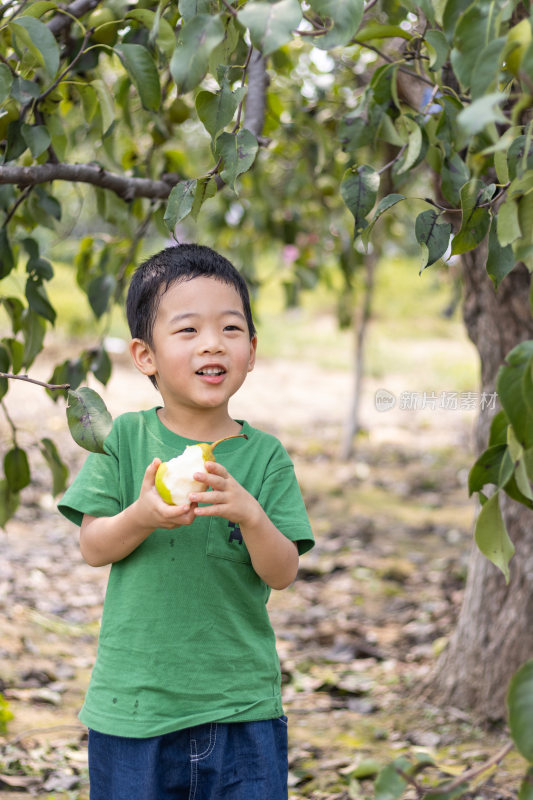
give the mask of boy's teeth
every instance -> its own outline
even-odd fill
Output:
[[[223,369],[213,368],[205,368],[207,369],[199,370],[200,374],[209,375],[218,375],[223,373]]]

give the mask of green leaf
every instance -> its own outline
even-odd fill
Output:
[[[475,540],[479,549],[493,564],[501,570],[505,577],[506,583],[509,583],[509,563],[515,551],[514,546],[509,537],[502,517],[499,505],[499,491],[496,491],[483,505],[477,518],[475,530]]]
[[[302,13],[299,0],[281,0],[271,3],[264,0],[256,0],[248,3],[243,9],[238,12],[238,21],[245,27],[249,29],[252,44],[265,56],[277,50],[293,38],[293,32],[301,22]]]
[[[100,79],[96,79],[91,82],[91,85],[95,91],[98,99],[98,103],[102,122],[102,132],[104,135],[109,131],[115,120],[115,114],[113,97],[104,81]]]
[[[465,184],[461,190],[462,223],[461,228],[454,238],[452,244],[452,254],[461,254],[475,248],[485,237],[489,230],[491,219],[487,209],[479,207],[480,203],[484,201],[482,194],[485,187],[482,182],[474,178]]]
[[[313,39],[313,45],[321,49],[327,49],[348,44],[356,33],[362,20],[364,9],[364,0],[310,0],[309,5],[322,19],[327,21],[331,30],[323,36],[318,36]]]
[[[134,8],[125,15],[125,19],[133,19],[139,22],[150,31],[150,42],[154,41],[161,52],[168,59],[170,59],[175,48],[176,44],[176,40],[173,28],[165,18],[155,12],[145,8]]]
[[[470,178],[470,172],[466,164],[456,152],[452,156],[444,161],[441,171],[441,189],[444,196],[453,207],[457,206],[460,202],[460,191],[462,187]]]
[[[55,114],[46,114],[46,125],[50,134],[54,150],[58,158],[61,160],[65,159],[66,152],[68,141],[60,116],[56,113]],[[99,100],[101,103],[101,99],[99,95]],[[113,122],[114,118],[110,121]]]
[[[517,800],[533,800],[533,767],[530,767],[527,772],[524,778],[520,787]]]
[[[105,386],[108,382],[112,372],[112,364],[107,351],[102,347],[91,353],[91,359],[89,365],[89,369],[100,382]]]
[[[436,71],[442,67],[448,58],[449,46],[446,38],[442,32],[438,30],[428,30],[424,36],[429,56],[429,66],[431,70]]]
[[[477,3],[473,3],[460,17],[454,33],[454,48],[451,53],[451,62],[456,76],[464,88],[470,87],[473,72],[479,53],[485,48],[488,16],[483,6]]]
[[[512,248],[510,245],[502,247],[497,231],[496,219],[493,218],[489,234],[488,245],[488,253],[486,265],[487,272],[493,282],[496,290],[505,277],[514,267],[516,262]],[[499,225],[499,216],[498,218],[498,227]]]
[[[75,359],[68,359],[55,367],[48,383],[55,385],[68,385],[71,389],[75,389],[85,380],[87,371],[86,367],[80,357]],[[55,390],[47,391],[52,399],[55,401],[60,397],[65,395],[65,389]]]
[[[211,0],[179,0],[179,11],[185,22],[187,22],[194,17],[201,14],[209,15],[211,4]]]
[[[33,126],[22,124],[21,127],[21,134],[26,144],[29,148],[34,158],[38,158],[41,154],[47,150],[51,142],[50,135],[46,126],[39,125]]]
[[[68,391],[67,419],[71,435],[76,443],[89,451],[99,453],[105,453],[104,442],[112,427],[112,418],[101,397],[93,390],[85,386],[76,391]]]
[[[45,288],[40,280],[30,276],[26,283],[25,294],[32,311],[54,324],[56,317],[56,312],[49,300]]]
[[[365,218],[372,209],[376,200],[380,182],[379,173],[371,167],[366,165],[349,168],[344,174],[340,189],[342,198],[355,219],[355,234],[358,235],[368,224]]]
[[[217,140],[216,147],[216,154],[223,159],[224,168],[221,173],[222,178],[232,189],[238,176],[250,169],[255,159],[258,149],[257,139],[248,129],[241,129],[237,134],[229,133],[222,133]]]
[[[481,491],[486,484],[493,484],[500,488],[504,486],[511,477],[513,470],[513,463],[511,459],[506,457],[508,450],[507,444],[499,444],[488,447],[481,455],[470,470],[468,481],[468,491],[470,496],[475,492]]]
[[[397,121],[397,126],[401,119],[407,131],[407,147],[398,167],[395,171],[397,175],[402,174],[412,168],[419,156],[422,149],[423,141],[422,130],[411,117],[405,115]]]
[[[9,359],[12,366],[12,372],[17,373],[23,368],[24,346],[22,342],[17,339],[4,336],[3,343],[9,354]],[[8,371],[0,366],[0,371]]]
[[[203,204],[206,200],[215,196],[217,191],[217,186],[215,180],[211,177],[208,177],[197,180],[197,184],[193,204],[190,213],[195,221]]]
[[[374,226],[383,213],[398,203],[405,199],[405,196],[397,193],[391,193],[380,200],[376,208],[373,218],[369,224],[364,230],[361,237],[363,243],[367,246]]]
[[[506,364],[499,368],[497,376],[496,386],[501,404],[512,426],[518,442],[525,450],[533,446],[533,413],[529,408],[523,393],[523,385],[524,373],[528,366],[533,353],[533,341],[527,340],[518,345],[506,356]]]
[[[510,244],[521,236],[518,213],[518,205],[516,201],[507,199],[498,209],[497,224],[497,229],[498,239],[503,248]]]
[[[148,49],[141,44],[128,44],[122,43],[115,49],[138,92],[143,106],[148,110],[157,111],[161,103],[161,90],[158,69]]]
[[[374,800],[399,800],[402,796],[407,786],[407,781],[397,772],[396,766],[404,771],[408,771],[410,765],[407,759],[399,758],[387,766],[379,773],[374,786]]]
[[[505,93],[496,91],[483,96],[475,100],[457,115],[457,122],[467,140],[472,136],[478,134],[488,125],[493,122],[498,123],[509,124],[500,107],[508,98]]]
[[[36,356],[41,352],[46,331],[46,324],[44,318],[30,308],[26,312],[23,320],[22,327],[24,334],[24,361],[23,366],[27,369],[33,362]]]
[[[528,660],[511,678],[507,695],[508,721],[512,739],[519,752],[529,763],[533,763],[533,660]]]
[[[5,161],[8,162],[16,159],[26,150],[26,144],[21,133],[22,124],[17,120],[9,122],[7,134],[7,145],[5,151]]]
[[[181,181],[176,184],[170,192],[164,217],[164,221],[171,232],[174,232],[176,225],[190,213],[193,205],[197,183],[196,179],[195,180]]]
[[[28,486],[31,480],[29,464],[26,452],[22,448],[15,446],[5,454],[3,464],[5,477],[11,492],[18,492]]]
[[[233,93],[228,83],[224,80],[221,90],[216,94],[206,91],[202,91],[198,93],[195,103],[198,116],[213,140],[215,140],[218,134],[231,122],[236,111],[246,91],[245,87],[240,87]]]
[[[11,272],[15,265],[15,263],[9,241],[7,231],[5,227],[0,227],[0,279],[4,278]]]
[[[493,418],[490,425],[489,442],[489,446],[500,444],[507,444],[507,429],[509,421],[505,412],[502,408]]]
[[[90,282],[87,291],[88,299],[93,312],[98,319],[108,310],[109,303],[116,288],[116,278],[111,274],[107,273],[96,277]]]
[[[0,345],[0,372],[6,373],[9,371],[10,363],[11,363],[10,356],[8,350],[4,347]],[[8,391],[9,386],[8,383],[8,379],[4,378],[0,378],[0,399],[5,396]],[[5,338],[3,341],[5,342]]]
[[[12,74],[10,70],[6,64],[0,63],[0,103],[3,103],[9,96],[11,89],[13,78]]]
[[[415,222],[415,235],[417,240],[420,245],[424,245],[427,249],[424,256],[421,271],[434,263],[443,256],[448,247],[452,228],[451,224],[438,222],[440,214],[430,209],[419,214]]]
[[[387,38],[403,38],[410,41],[413,37],[409,32],[398,26],[394,25],[383,24],[378,22],[370,22],[357,32],[357,40],[365,43],[374,39]]]
[[[4,528],[7,522],[14,514],[19,504],[19,495],[10,490],[7,480],[0,480],[0,527]]]
[[[531,272],[533,269],[533,191],[520,199],[518,206],[518,215],[519,225],[523,235],[513,243],[513,252],[517,261],[523,261]]]
[[[516,136],[508,148],[507,153],[508,173],[511,181],[518,177],[521,177],[526,170],[533,169],[533,148],[525,135]]]
[[[180,32],[175,50],[170,63],[170,71],[180,93],[187,93],[196,87],[204,77],[208,69],[209,57],[213,49],[223,41],[225,33],[223,24],[218,16],[212,16],[205,14],[200,14],[187,21]]]
[[[490,215],[486,208],[477,208],[469,215],[468,219],[459,232],[454,238],[452,244],[452,255],[459,255],[475,248],[483,241],[490,227]]]
[[[39,20],[28,16],[26,17],[17,17],[16,21],[9,23],[8,26],[23,43],[37,60],[44,68],[50,78],[54,78],[58,71],[60,57],[59,48],[55,38],[47,26]]]
[[[54,497],[64,492],[66,487],[69,471],[67,467],[61,459],[55,443],[50,439],[46,437],[41,440],[40,450],[52,473],[52,494]]]
[[[39,84],[34,81],[26,80],[18,77],[14,77],[10,95],[21,104],[24,105],[39,97],[41,90]]]
[[[368,129],[367,122],[357,114],[353,115],[348,115],[341,120],[338,132],[338,137],[344,152],[352,152],[360,147],[365,146],[367,142]]]
[[[498,77],[500,58],[505,42],[505,38],[501,37],[488,43],[477,55],[471,77],[471,91],[474,99],[479,98],[485,94]]]
[[[511,458],[514,463],[514,476],[518,490],[528,501],[533,501],[533,495],[528,476],[524,456],[524,450],[516,438],[512,427],[509,426],[507,432],[509,452]]]

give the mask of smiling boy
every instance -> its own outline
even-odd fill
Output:
[[[280,668],[266,606],[271,589],[285,589],[296,577],[299,555],[312,547],[313,539],[291,460],[277,439],[229,415],[229,401],[254,367],[257,343],[246,283],[231,263],[208,247],[184,245],[163,250],[141,265],[132,278],[126,303],[132,337],[130,349],[134,365],[158,387],[163,406],[119,416],[106,442],[106,455],[91,454],[58,508],[81,527],[80,545],[83,558],[93,566],[111,565],[96,662],[80,718],[89,728],[89,762],[92,800],[284,800],[287,796],[287,729],[281,703]],[[249,437],[226,441],[217,447],[217,462],[207,462],[206,472],[193,475],[209,489],[191,494],[185,506],[166,505],[153,485],[158,464],[181,453],[187,445],[239,434]]]

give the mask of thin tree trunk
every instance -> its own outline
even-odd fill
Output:
[[[509,680],[518,667],[533,654],[533,513],[528,509],[505,498],[502,508],[509,534],[517,550],[510,564],[510,580],[507,586],[502,574],[473,545],[464,599],[456,629],[438,663],[430,689],[431,699],[442,705],[448,704],[473,712],[476,717],[485,721],[499,720],[505,716],[505,698]],[[496,374],[506,355],[519,342],[533,337],[533,326],[529,306],[529,273],[522,264],[517,266],[496,292],[486,272],[486,246],[463,255],[464,295],[464,319],[470,337],[479,351],[481,364],[481,391],[492,393],[495,387]],[[486,448],[491,416],[486,409],[481,411],[476,428],[476,447],[479,452]]]
[[[360,410],[363,381],[367,332],[371,318],[375,283],[375,273],[377,262],[377,257],[375,253],[370,253],[365,260],[366,274],[363,303],[359,319],[354,328],[353,390],[348,417],[346,421],[341,449],[341,458],[348,459],[354,455],[354,439],[361,426],[360,421]]]

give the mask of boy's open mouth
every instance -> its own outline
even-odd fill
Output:
[[[199,375],[214,376],[218,376],[224,374],[225,374],[226,370],[221,367],[207,367],[200,369],[195,373]]]

